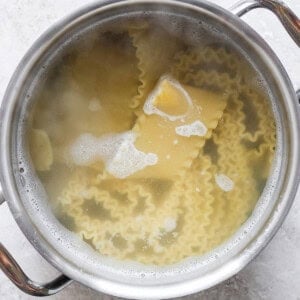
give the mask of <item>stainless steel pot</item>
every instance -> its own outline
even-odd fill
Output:
[[[41,284],[32,281],[26,276],[13,258],[0,242],[0,267],[13,282],[26,293],[37,296],[43,296],[53,294],[61,290],[73,280],[80,282],[96,290],[122,297],[133,298],[170,298],[190,294],[213,286],[237,273],[263,249],[278,229],[285,217],[292,203],[298,187],[300,175],[300,122],[297,96],[281,63],[265,42],[245,23],[238,18],[254,8],[267,8],[276,14],[299,47],[300,45],[300,20],[281,2],[274,0],[251,0],[241,1],[228,11],[204,1],[190,0],[181,1],[171,0],[152,1],[148,0],[103,1],[84,8],[58,23],[43,35],[26,54],[12,78],[5,94],[1,110],[1,145],[0,158],[1,164],[0,173],[2,190],[0,190],[0,204],[6,201],[17,223],[28,239],[44,258],[64,274],[49,283]],[[277,111],[278,142],[277,164],[274,169],[274,179],[265,193],[265,199],[260,201],[253,214],[247,222],[247,230],[242,235],[239,231],[232,239],[229,246],[214,251],[188,271],[178,268],[162,278],[158,278],[155,271],[139,270],[139,280],[132,280],[130,276],[104,269],[94,270],[88,265],[81,264],[61,251],[38,225],[38,212],[33,213],[23,198],[22,190],[19,183],[22,179],[15,157],[16,135],[18,116],[24,102],[26,86],[34,78],[33,74],[41,67],[41,56],[53,51],[66,36],[72,36],[77,29],[94,20],[108,17],[121,12],[130,13],[134,11],[155,11],[169,8],[174,12],[213,22],[234,38],[262,68],[273,97],[273,103]]]

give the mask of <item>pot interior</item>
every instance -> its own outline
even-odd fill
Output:
[[[99,290],[105,290],[98,280],[117,282],[130,286],[153,286],[188,281],[209,274],[240,254],[243,249],[249,246],[257,234],[265,228],[265,224],[274,209],[281,194],[288,174],[288,157],[290,149],[290,133],[287,124],[287,113],[281,90],[280,74],[267,54],[243,33],[243,28],[236,28],[222,17],[225,13],[217,8],[202,4],[198,7],[182,3],[171,4],[163,1],[158,5],[145,2],[137,3],[113,4],[107,8],[91,9],[84,12],[81,17],[77,16],[63,28],[57,28],[57,32],[53,31],[40,42],[41,48],[35,50],[13,112],[13,125],[11,139],[12,154],[11,163],[19,196],[34,229],[33,235],[39,236],[38,249],[47,249],[46,257],[64,272]],[[85,240],[80,239],[71,229],[70,221],[55,216],[45,189],[41,182],[46,175],[36,172],[28,151],[28,131],[33,125],[32,113],[45,89],[49,88],[49,81],[53,82],[83,53],[88,57],[93,54],[96,37],[102,34],[108,39],[120,39],[124,30],[136,32],[150,25],[161,31],[165,31],[169,37],[181,40],[180,52],[184,52],[191,48],[209,49],[204,57],[216,63],[229,53],[234,53],[233,59],[238,58],[244,62],[242,85],[254,87],[262,93],[268,101],[276,124],[276,148],[269,175],[260,191],[261,193],[248,216],[229,238],[203,254],[184,258],[179,261],[161,265],[145,264],[128,260],[124,261],[101,255]],[[223,67],[213,66],[217,72],[234,77],[234,60],[228,60]],[[214,56],[218,47],[222,49],[220,58]],[[49,123],[59,123],[59,119],[48,119]],[[255,118],[260,111],[253,111],[251,116]],[[255,254],[249,250],[247,259]],[[157,49],[150,49],[154,56]],[[223,13],[218,15],[211,12],[218,11]],[[237,269],[244,264],[240,260]],[[54,84],[51,89],[60,89]],[[210,69],[209,64],[202,69]],[[167,48],[169,41],[164,41]],[[128,46],[127,52],[133,50]],[[227,14],[227,20],[232,17]],[[130,42],[135,38],[129,37]],[[251,111],[250,105],[246,110]],[[157,48],[164,48],[161,44]],[[241,27],[246,25],[238,23]],[[219,276],[219,282],[223,276]],[[252,101],[251,96],[248,101]]]

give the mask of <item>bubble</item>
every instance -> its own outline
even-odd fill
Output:
[[[88,133],[80,135],[70,147],[70,154],[74,163],[81,166],[92,164],[100,160],[105,162],[106,170],[111,174],[117,178],[125,178],[143,169],[148,166],[155,165],[158,160],[157,155],[153,153],[145,153],[137,149],[134,144],[137,135],[132,131],[128,131],[120,134],[109,134],[97,138]]]
[[[233,190],[234,186],[234,182],[227,176],[223,174],[216,174],[215,177],[215,181],[217,184],[223,191],[228,192],[232,190]]]
[[[165,219],[163,225],[163,226],[166,231],[167,232],[171,232],[177,227],[177,223],[176,219],[169,217]]]
[[[178,135],[186,137],[197,136],[205,136],[208,130],[207,127],[200,121],[198,120],[192,123],[176,127],[175,130]]]

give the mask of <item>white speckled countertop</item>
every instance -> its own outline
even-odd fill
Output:
[[[252,299],[293,300],[300,299],[300,191],[299,190],[295,202],[287,218],[275,237],[263,252],[242,271],[234,277],[209,290],[183,299],[232,300],[237,299],[241,300]],[[1,100],[11,76],[18,63],[27,50],[40,34],[56,21],[81,6],[92,1],[88,0],[12,0],[8,1],[0,0],[0,98]],[[270,12],[260,9],[249,13],[243,19],[262,35],[276,53],[286,68],[295,88],[300,89],[300,50],[286,33],[279,22]],[[40,256],[29,243],[18,228],[5,203],[0,208],[0,240],[16,258],[24,269],[33,280],[42,281],[51,279],[58,273],[44,260]],[[48,298],[52,300],[75,299],[85,300],[90,299],[114,299],[112,297],[101,294],[87,288],[77,283],[73,283],[59,294]],[[0,270],[0,299],[15,300],[13,299],[30,300],[35,298],[24,294],[15,287]],[[300,0],[284,0],[289,5],[300,17]],[[229,7],[236,1],[232,0],[214,0],[213,2],[225,7]]]

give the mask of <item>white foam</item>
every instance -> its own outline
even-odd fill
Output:
[[[89,165],[98,161],[104,161],[106,169],[109,173],[117,178],[125,178],[148,166],[156,164],[158,160],[157,154],[151,153],[145,153],[136,149],[134,143],[136,139],[136,135],[133,131],[129,131],[122,133],[105,135],[98,138],[93,136],[92,134],[81,134],[70,147],[69,151],[72,159],[75,164],[83,166]]]
[[[118,178],[125,178],[138,171],[143,169],[148,166],[154,165],[157,163],[158,159],[157,155],[153,153],[145,153],[141,151],[137,150],[134,144],[136,137],[134,133],[130,132],[127,137],[127,138],[123,140],[115,155],[106,162],[106,167],[107,171],[113,175]]]
[[[169,75],[163,75],[160,79],[155,88],[149,95],[144,105],[143,109],[145,114],[150,115],[155,114],[168,119],[171,121],[176,121],[176,120],[184,118],[187,114],[175,115],[171,115],[164,112],[157,108],[154,104],[155,100],[160,93],[161,89],[160,85],[162,81],[166,80],[182,94],[188,105],[188,106],[192,106],[192,101],[189,95],[177,80],[176,80]]]
[[[224,191],[227,192],[231,191],[234,187],[234,182],[227,176],[223,174],[218,174],[216,175],[215,176],[215,181],[220,188]]]
[[[169,217],[167,217],[164,221],[164,228],[166,232],[170,232],[174,230],[177,226],[177,223],[176,219]]]
[[[88,165],[96,161],[97,159],[96,149],[97,145],[97,140],[93,135],[89,134],[81,134],[75,141],[71,146],[69,151],[73,162],[78,165]]]
[[[186,137],[197,136],[205,136],[207,132],[208,129],[207,128],[201,121],[198,120],[192,123],[176,127],[175,130],[176,134]]]

